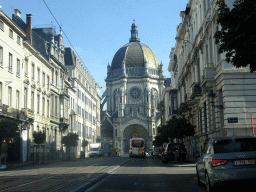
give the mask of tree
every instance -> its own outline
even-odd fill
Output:
[[[85,149],[87,145],[88,147],[88,141],[84,139],[82,142],[82,147],[84,148],[84,152],[85,154]]]
[[[176,118],[174,115],[170,120],[167,121],[168,133],[168,137],[173,138],[182,139],[186,137],[187,136],[194,136],[195,132],[194,127],[195,129],[195,126],[188,122],[184,117],[180,118]]]
[[[226,5],[224,0],[217,0],[216,4],[218,5],[218,12],[217,23],[221,25],[221,30],[215,32],[214,36],[216,44],[221,43],[218,52],[221,53],[226,52],[226,61],[232,63],[236,68],[243,67],[250,65],[250,72],[256,71],[256,51],[255,47],[256,43],[256,36],[254,30],[252,30],[252,26],[256,19],[256,1],[252,0],[237,0],[233,3],[234,8],[230,10]]]
[[[67,136],[63,136],[61,140],[61,143],[65,145],[63,146],[66,146],[68,150],[67,151],[69,161],[70,159],[70,147],[74,147],[77,146],[79,138],[79,134],[78,136],[76,133],[68,133]]]
[[[4,119],[0,121],[0,166],[1,164],[1,148],[2,140],[5,139],[8,144],[8,141],[16,135],[18,130],[18,126],[17,122],[14,121],[9,119]]]
[[[34,131],[33,134],[33,136],[34,140],[33,138],[34,143],[39,144],[43,144],[45,142],[46,138],[46,134],[44,132],[40,131],[38,132]]]
[[[37,144],[36,149],[36,158],[37,156],[36,160],[38,164],[40,163],[39,158],[39,147],[38,145],[45,143],[46,139],[46,135],[45,132],[40,131],[38,132],[34,131],[33,134],[33,139],[34,143],[36,143]],[[43,149],[43,164],[44,162],[44,147]]]

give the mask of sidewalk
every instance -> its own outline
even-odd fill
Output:
[[[176,167],[196,167],[196,165],[197,159],[189,159],[185,162],[177,162],[177,163],[173,161],[169,163],[171,166]]]

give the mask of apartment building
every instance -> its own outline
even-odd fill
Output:
[[[90,143],[94,143],[100,141],[100,89],[99,85],[98,85],[84,66],[71,48],[65,48],[65,60],[66,68],[69,70],[68,77],[71,83],[72,90],[69,91],[74,93],[71,95],[69,101],[71,108],[70,112],[70,116],[72,116],[72,130],[79,135],[79,142],[77,148],[76,156],[79,157],[83,154],[84,149],[82,145],[83,140],[87,140]],[[84,152],[86,156],[88,151],[89,147],[90,146],[87,146],[87,150]]]
[[[225,61],[225,53],[219,54],[218,51],[219,44],[215,44],[214,33],[222,28],[216,23],[217,13],[217,9],[216,0],[189,0],[187,5],[185,11],[180,11],[180,15],[182,22],[177,26],[176,43],[172,49],[170,55],[170,62],[168,70],[170,71],[172,79],[172,89],[170,92],[172,98],[178,100],[171,108],[172,115],[178,113],[179,115],[183,114],[193,125],[196,125],[195,136],[191,137],[185,139],[186,146],[190,154],[197,150],[201,153],[206,139],[210,137],[221,136],[252,135],[252,127],[250,119],[250,114],[256,112],[255,107],[255,97],[256,93],[255,89],[256,75],[249,72],[249,68],[235,68],[232,64]],[[225,0],[226,4],[231,8],[234,1],[230,0]],[[177,103],[178,112],[174,110]]]

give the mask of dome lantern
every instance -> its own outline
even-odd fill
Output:
[[[140,42],[140,39],[138,37],[138,33],[137,26],[135,22],[135,20],[133,20],[133,23],[131,27],[131,37],[129,42]]]

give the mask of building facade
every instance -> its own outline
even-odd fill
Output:
[[[225,53],[219,54],[218,49],[219,45],[214,42],[214,33],[222,27],[216,23],[217,13],[217,9],[216,0],[189,0],[185,11],[181,11],[180,14],[182,21],[177,27],[176,44],[172,49],[170,55],[170,62],[168,70],[170,71],[173,83],[170,94],[174,101],[177,97],[178,115],[185,115],[189,122],[196,126],[194,137],[185,138],[186,147],[191,155],[195,150],[201,153],[206,139],[218,136],[235,136],[239,135],[243,136],[252,135],[251,114],[255,113],[255,97],[256,91],[254,86],[256,75],[249,72],[249,68],[235,68],[232,64],[225,61]],[[225,3],[231,8],[234,1],[228,0]],[[172,109],[172,115],[175,115],[175,107],[173,104]],[[236,123],[229,121],[233,118],[239,121]]]
[[[0,119],[7,118],[17,121],[19,126],[19,134],[8,142],[12,150],[8,150],[8,160],[19,162],[23,162],[33,160],[35,156],[33,137],[33,132],[43,131],[46,135],[45,150],[45,159],[48,160],[65,158],[66,149],[61,142],[61,138],[71,132],[79,133],[79,142],[74,151],[78,158],[82,149],[82,140],[86,139],[91,143],[100,141],[100,88],[83,66],[74,54],[70,56],[75,57],[75,61],[66,60],[66,55],[70,55],[71,50],[63,45],[62,26],[58,35],[53,25],[47,28],[32,28],[32,14],[27,14],[25,23],[21,18],[21,13],[17,8],[10,19],[1,9],[0,12],[0,107]]]
[[[157,105],[160,100],[165,78],[163,74],[163,65],[159,63],[155,53],[147,46],[139,41],[137,26],[134,21],[131,27],[131,37],[129,43],[120,48],[116,53],[112,61],[111,66],[108,64],[107,71],[106,86],[107,88],[102,98],[105,99],[102,104],[107,103],[107,107],[104,118],[109,123],[108,126],[112,125],[113,135],[113,144],[114,148],[121,151],[121,155],[129,154],[129,140],[133,137],[141,137],[145,139],[147,150],[152,149],[152,141],[156,135],[156,127],[158,122],[157,115],[158,112]]]
[[[83,65],[71,48],[65,48],[65,59],[66,67],[69,71],[68,76],[72,89],[75,93],[70,96],[69,102],[72,109],[69,114],[72,119],[72,130],[79,135],[79,142],[77,147],[77,151],[76,153],[77,157],[80,157],[84,150],[82,144],[83,140],[87,140],[89,143],[94,143],[99,142],[101,138],[100,131],[100,88],[88,71]],[[88,150],[90,146],[88,145],[84,154],[87,155]]]

